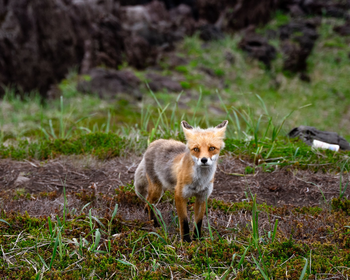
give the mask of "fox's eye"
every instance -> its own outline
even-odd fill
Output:
[[[209,151],[213,151],[217,148],[214,147],[211,147],[210,146]]]
[[[195,152],[199,152],[199,148],[195,148],[193,149]]]

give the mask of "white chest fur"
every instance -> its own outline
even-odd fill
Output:
[[[192,183],[187,185],[183,188],[183,195],[186,199],[187,198],[194,196],[200,200],[203,201],[207,198],[209,197],[213,190],[213,182],[212,184],[213,179],[216,169],[216,163],[215,163],[210,166],[206,167],[194,166],[193,179]]]

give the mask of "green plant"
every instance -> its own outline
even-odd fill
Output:
[[[48,132],[45,128],[41,126],[39,127],[47,139],[53,138],[54,139],[66,139],[71,137],[73,129],[77,127],[75,126],[80,122],[89,117],[83,117],[74,122],[68,127],[67,128],[67,124],[64,119],[65,113],[64,114],[63,96],[61,96],[60,99],[60,106],[59,127],[58,136],[56,136],[55,130],[53,126],[52,120],[50,118],[49,123],[50,131]],[[87,130],[87,128],[84,128],[80,127],[80,129],[83,129]],[[108,128],[109,130],[109,125]]]

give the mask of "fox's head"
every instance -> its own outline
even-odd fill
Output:
[[[187,121],[182,121],[181,123],[187,142],[187,146],[194,161],[197,165],[204,168],[213,165],[217,160],[220,154],[220,150],[224,148],[224,141],[225,133],[228,122],[226,119],[222,123],[215,127],[206,129],[202,129],[198,127],[193,127],[186,122]]]

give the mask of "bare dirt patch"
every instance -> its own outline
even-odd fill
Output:
[[[64,157],[44,162],[34,161],[25,161],[21,162],[10,160],[1,160],[0,165],[0,191],[6,191],[20,189],[24,189],[31,194],[56,191],[59,195],[65,186],[68,193],[73,192],[92,189],[97,193],[109,194],[113,195],[118,187],[132,184],[134,173],[141,158],[137,157],[117,158],[103,162],[87,157]],[[258,168],[254,174],[247,174],[243,176],[230,175],[230,173],[243,174],[245,169],[251,163],[227,155],[222,158],[215,178],[214,191],[211,197],[231,202],[239,202],[250,197],[250,193],[256,194],[259,203],[264,202],[270,205],[312,206],[323,205],[324,199],[329,200],[339,195],[339,175],[327,173],[315,173],[310,170],[299,170],[287,167],[277,169],[270,173]],[[345,198],[350,196],[350,188],[345,192]]]

